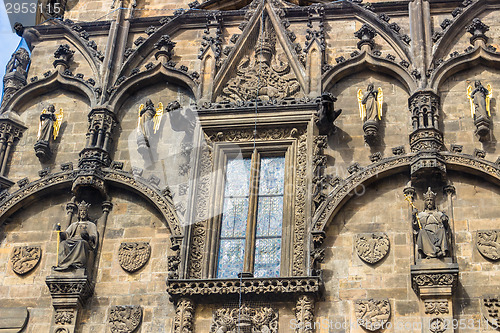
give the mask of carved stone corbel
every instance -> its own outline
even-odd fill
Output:
[[[356,37],[361,40],[357,43],[357,45],[358,49],[362,51],[372,51],[375,45],[374,40],[373,40],[377,33],[376,32],[373,28],[366,24],[363,24],[363,25],[359,30],[354,33],[355,37]]]
[[[60,73],[62,73],[70,67],[70,65],[73,55],[76,51],[70,50],[70,46],[67,44],[62,44],[64,45],[59,45],[58,49],[54,52],[54,56],[56,59],[53,63],[54,68]]]
[[[173,54],[173,50],[176,44],[176,43],[171,40],[169,35],[162,35],[159,41],[153,45],[158,50],[155,54],[155,58],[161,63],[165,65],[166,64],[171,61]]]

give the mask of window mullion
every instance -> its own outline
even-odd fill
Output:
[[[251,166],[250,191],[249,192],[249,204],[247,221],[246,236],[245,248],[244,269],[243,273],[246,275],[253,275],[255,248],[256,225],[257,211],[258,190],[259,184],[259,178],[260,156],[255,148],[252,155]]]

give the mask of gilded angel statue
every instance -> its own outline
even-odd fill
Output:
[[[491,123],[490,119],[491,115],[490,107],[490,103],[492,96],[492,89],[489,83],[486,88],[480,83],[482,81],[476,80],[474,84],[474,89],[471,84],[467,86],[467,96],[469,100],[470,104],[471,111],[471,115],[474,120],[474,123],[476,127],[476,133],[479,137],[481,141],[485,140],[490,132],[490,127]]]
[[[145,104],[141,104],[139,108],[138,119],[138,137],[137,139],[139,147],[143,146],[150,147],[150,142],[153,136],[158,130],[163,116],[164,110],[163,104],[160,102],[156,110],[153,103],[149,98]]]
[[[37,141],[35,145],[36,156],[43,160],[51,157],[50,142],[56,140],[57,136],[58,137],[64,114],[61,107],[57,113],[54,105],[50,105],[47,109],[43,109],[40,115],[39,122],[38,132],[37,137]]]
[[[375,139],[378,133],[378,123],[382,118],[383,96],[383,92],[381,86],[376,91],[373,83],[370,83],[367,88],[367,90],[363,95],[362,89],[359,89],[357,94],[360,114],[361,119],[364,123],[363,125],[363,129],[365,133],[365,141],[370,142]]]

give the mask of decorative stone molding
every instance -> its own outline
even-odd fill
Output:
[[[499,316],[500,308],[500,297],[488,295],[489,296],[483,296],[481,300],[481,312],[486,321],[494,328],[499,329],[500,327],[500,320]]]
[[[142,307],[138,306],[113,306],[110,310],[108,318],[109,325],[111,333],[132,333],[138,328],[141,323],[142,319]]]
[[[195,306],[194,302],[191,300],[186,298],[182,298],[177,301],[175,314],[174,321],[174,326],[173,333],[190,333],[194,332],[193,328],[194,324]]]
[[[297,325],[295,331],[297,333],[310,333],[314,332],[314,298],[309,295],[300,295],[297,300],[296,305],[293,309]]]
[[[268,297],[271,295],[279,296],[280,300],[294,297],[297,293],[308,294],[317,296],[321,291],[323,283],[320,277],[315,277],[257,278],[228,279],[180,280],[167,280],[167,293],[174,299],[178,299],[185,297],[195,298],[205,302],[208,301],[212,302],[219,301],[223,302],[228,299],[241,294],[248,298]]]
[[[41,258],[41,253],[42,251],[40,246],[18,246],[13,249],[10,259],[12,264],[12,270],[19,275],[23,275],[33,270],[39,262]]]
[[[354,33],[354,36],[361,40],[357,43],[357,45],[358,49],[362,50],[363,46],[366,45],[369,47],[369,50],[372,50],[375,44],[373,39],[377,34],[375,30],[367,24],[363,24],[363,25],[359,30]]]
[[[75,314],[73,310],[69,309],[70,310],[59,310],[55,311],[54,316],[54,321],[55,325],[69,325],[74,324]]]
[[[126,271],[130,273],[136,272],[140,269],[146,264],[150,257],[151,251],[151,245],[147,242],[127,242],[125,243],[121,243],[118,252],[118,260],[121,267]]]
[[[326,196],[325,191],[327,183],[326,178],[324,171],[326,167],[327,160],[327,156],[324,155],[324,150],[328,144],[328,138],[325,134],[314,138],[313,155],[313,200],[316,208],[323,202]]]
[[[451,296],[453,291],[456,287],[458,282],[458,275],[459,269],[457,263],[427,262],[426,260],[422,260],[419,264],[411,266],[412,287],[421,298]]]
[[[364,261],[370,264],[376,263],[383,259],[387,254],[389,252],[390,244],[387,234],[383,233],[367,233],[356,235],[355,246],[358,256]]]
[[[496,260],[500,259],[500,230],[478,230],[476,233],[476,244],[477,248],[481,255],[488,259],[497,261]]]
[[[278,333],[278,311],[270,307],[250,307],[246,305],[243,305],[238,308],[220,308],[214,311],[212,324],[210,329],[210,333],[227,332],[234,332],[239,331],[239,326],[248,327],[253,332],[261,332]]]
[[[355,312],[357,323],[364,328],[369,331],[376,331],[384,327],[384,326],[388,321],[390,317],[391,313],[391,307],[390,303],[388,299],[361,299],[355,301]]]
[[[442,318],[437,317],[432,319],[431,318],[429,325],[429,331],[432,333],[443,333],[447,330],[447,326],[445,322]]]
[[[448,314],[449,312],[449,307],[448,302],[446,299],[445,301],[439,300],[427,300],[424,302],[425,314],[435,314],[433,315]]]
[[[476,41],[480,40],[485,44],[487,43],[488,39],[488,37],[484,34],[489,30],[489,26],[488,26],[482,22],[479,18],[474,18],[472,22],[468,27],[467,25],[466,31],[470,33],[472,36],[470,39],[470,43],[475,46],[476,46]]]

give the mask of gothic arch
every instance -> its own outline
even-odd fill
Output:
[[[74,77],[63,75],[56,71],[47,77],[26,85],[15,93],[6,104],[2,112],[14,111],[15,113],[17,107],[26,101],[30,101],[39,96],[46,93],[56,91],[69,91],[74,92],[87,98],[88,103],[92,109],[98,103],[96,94],[92,88],[88,84],[81,80]]]
[[[197,100],[199,99],[199,85],[186,73],[180,70],[170,67],[165,66],[160,63],[150,70],[140,73],[128,78],[121,84],[118,87],[111,95],[108,104],[109,110],[114,110],[118,114],[121,106],[130,94],[138,87],[145,87],[154,85],[154,84],[167,81],[185,87],[194,95]]]
[[[344,180],[340,182],[329,195],[315,213],[313,220],[312,232],[321,232],[326,230],[329,224],[347,201],[348,201],[359,186],[366,186],[373,182],[401,172],[409,172],[410,164],[414,154],[408,154],[402,156],[387,158],[361,169]],[[441,153],[446,163],[447,169],[471,174],[482,177],[486,180],[500,186],[500,165],[486,160],[476,158],[471,155],[445,152]]]
[[[71,170],[47,175],[28,184],[9,194],[2,199],[0,203],[0,224],[4,223],[8,217],[22,207],[26,206],[30,202],[43,195],[64,189],[70,190],[74,179],[78,173]],[[155,207],[163,217],[170,231],[173,236],[182,235],[181,227],[171,199],[161,194],[159,190],[151,186],[144,180],[129,173],[107,169],[105,179],[109,185],[120,187],[138,194]]]
[[[323,86],[325,91],[330,90],[333,86],[336,83],[345,77],[363,70],[368,69],[375,72],[384,73],[395,78],[402,83],[410,96],[417,88],[416,83],[407,71],[397,64],[388,60],[376,57],[366,52],[363,52],[359,55],[339,64],[323,75]]]

